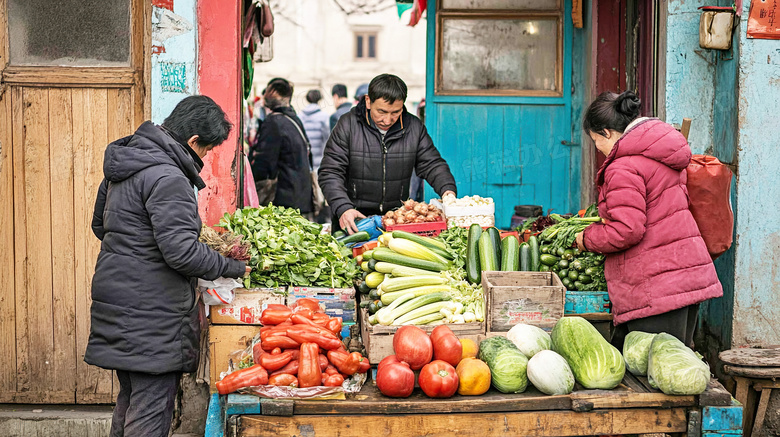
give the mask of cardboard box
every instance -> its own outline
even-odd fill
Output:
[[[220,305],[210,306],[209,311],[210,320],[212,324],[221,324],[234,325],[239,324],[260,325],[260,317],[262,312],[268,304],[285,304],[285,288],[281,288],[258,289],[236,289],[234,300],[228,305]]]
[[[556,273],[550,272],[488,271],[482,273],[482,281],[487,301],[487,334],[493,333],[506,332],[515,325],[521,323],[537,326],[548,331],[552,329],[559,319],[564,316],[565,288]]]
[[[319,300],[320,306],[324,309],[326,314],[331,317],[342,317],[343,323],[356,322],[357,318],[355,292],[355,288],[335,288],[307,287],[296,287],[290,286],[287,291],[287,306],[294,307],[296,299],[305,298],[315,298]]]
[[[246,325],[213,325],[209,327],[209,369],[210,387],[212,392],[216,390],[215,387],[216,382],[220,380],[220,373],[228,370],[230,356],[233,352],[247,348],[252,339],[260,330],[260,326]]]

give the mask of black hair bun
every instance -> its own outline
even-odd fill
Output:
[[[615,101],[615,107],[618,112],[629,117],[630,119],[634,119],[639,116],[640,112],[641,101],[633,91],[626,91],[619,95]]]

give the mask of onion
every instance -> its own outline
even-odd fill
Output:
[[[404,216],[405,220],[408,221],[412,221],[418,217],[418,214],[413,211],[408,211]]]
[[[418,213],[426,215],[429,211],[429,205],[428,205],[424,203],[418,205],[420,206]]]
[[[406,210],[411,210],[415,207],[413,206],[417,203],[412,199],[408,199],[408,200],[404,202],[404,206]]]
[[[384,222],[385,226],[391,226],[395,225],[395,220],[391,218],[386,218]]]
[[[394,212],[392,211],[388,211],[385,215],[384,217],[387,218],[393,218],[394,216]]]
[[[419,204],[414,205],[413,210],[414,212],[419,214],[421,213],[421,209],[423,204],[417,203]]]
[[[396,224],[404,224],[406,222],[403,216],[397,216],[396,220]]]

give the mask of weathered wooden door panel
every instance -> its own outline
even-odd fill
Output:
[[[91,281],[100,244],[90,230],[97,187],[102,179],[103,153],[108,142],[131,133],[144,117],[144,44],[144,23],[148,24],[150,3],[139,0],[128,0],[132,13],[132,52],[130,65],[123,67],[74,67],[15,65],[8,58],[8,39],[7,0],[0,1],[0,188],[0,348],[0,403],[109,403],[114,401],[119,387],[111,371],[87,365],[83,359],[90,331]]]

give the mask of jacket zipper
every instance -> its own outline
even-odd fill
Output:
[[[383,151],[383,162],[382,185],[382,198],[380,202],[380,213],[383,213],[383,206],[386,194],[386,167],[387,147],[384,138],[380,139]]]

